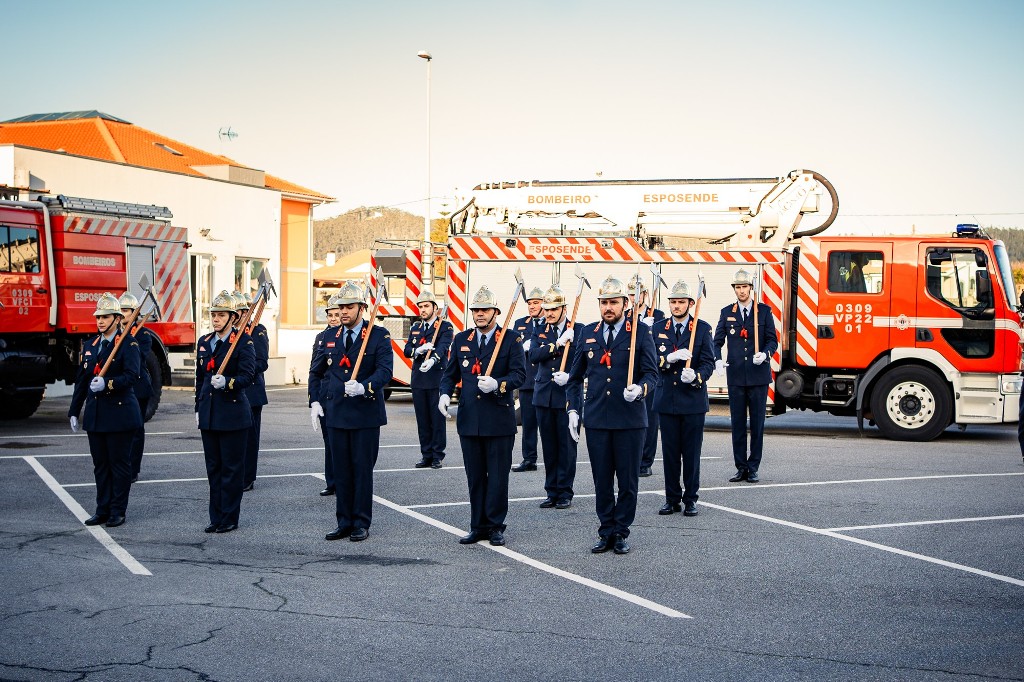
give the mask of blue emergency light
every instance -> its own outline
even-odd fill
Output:
[[[980,231],[980,228],[978,224],[958,224],[956,227],[956,236],[958,237],[969,238],[976,237]]]

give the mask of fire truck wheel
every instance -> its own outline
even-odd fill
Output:
[[[144,422],[148,422],[156,412],[158,408],[162,394],[162,367],[160,361],[155,352],[151,350],[146,359],[146,365],[150,376],[151,394],[146,407],[146,412],[143,416]]]
[[[6,396],[0,395],[0,420],[11,420],[24,419],[30,417],[38,409],[43,397],[43,391],[36,392],[21,392],[14,396]]]
[[[878,380],[871,394],[871,408],[874,419],[883,435],[894,440],[925,442],[933,440],[941,434],[950,423],[952,403],[950,391],[944,380],[932,370],[912,365],[898,367],[886,373]]]

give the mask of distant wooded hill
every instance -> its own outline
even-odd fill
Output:
[[[314,221],[314,258],[322,260],[327,252],[335,251],[341,256],[358,250],[371,248],[375,239],[414,239],[421,238],[423,234],[423,218],[398,209],[386,208],[360,207],[333,218]]]
[[[998,228],[990,227],[983,230],[992,238],[1003,241],[1007,249],[1009,257],[1012,262],[1019,262],[1024,261],[1024,230],[1012,228]]]

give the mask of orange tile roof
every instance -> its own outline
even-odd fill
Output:
[[[245,166],[224,156],[216,155],[126,122],[97,115],[89,118],[64,120],[0,123],[0,144],[9,144],[65,152],[69,154],[158,170],[205,177],[195,166],[227,165],[244,168]],[[331,197],[265,173],[265,186],[270,189],[298,195],[319,201],[334,201]]]

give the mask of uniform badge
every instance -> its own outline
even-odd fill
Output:
[[[468,367],[469,366],[469,362],[468,359],[464,359],[462,363],[463,368],[464,367]]]
[[[328,357],[327,361],[327,365],[329,366],[332,365],[333,361],[332,358]]]
[[[735,334],[735,328],[730,328],[729,331],[730,335]]]
[[[593,359],[594,355],[594,351],[592,349],[588,354],[588,358],[591,359]]]
[[[659,346],[659,351],[663,353],[666,351],[666,346],[663,344]]]

